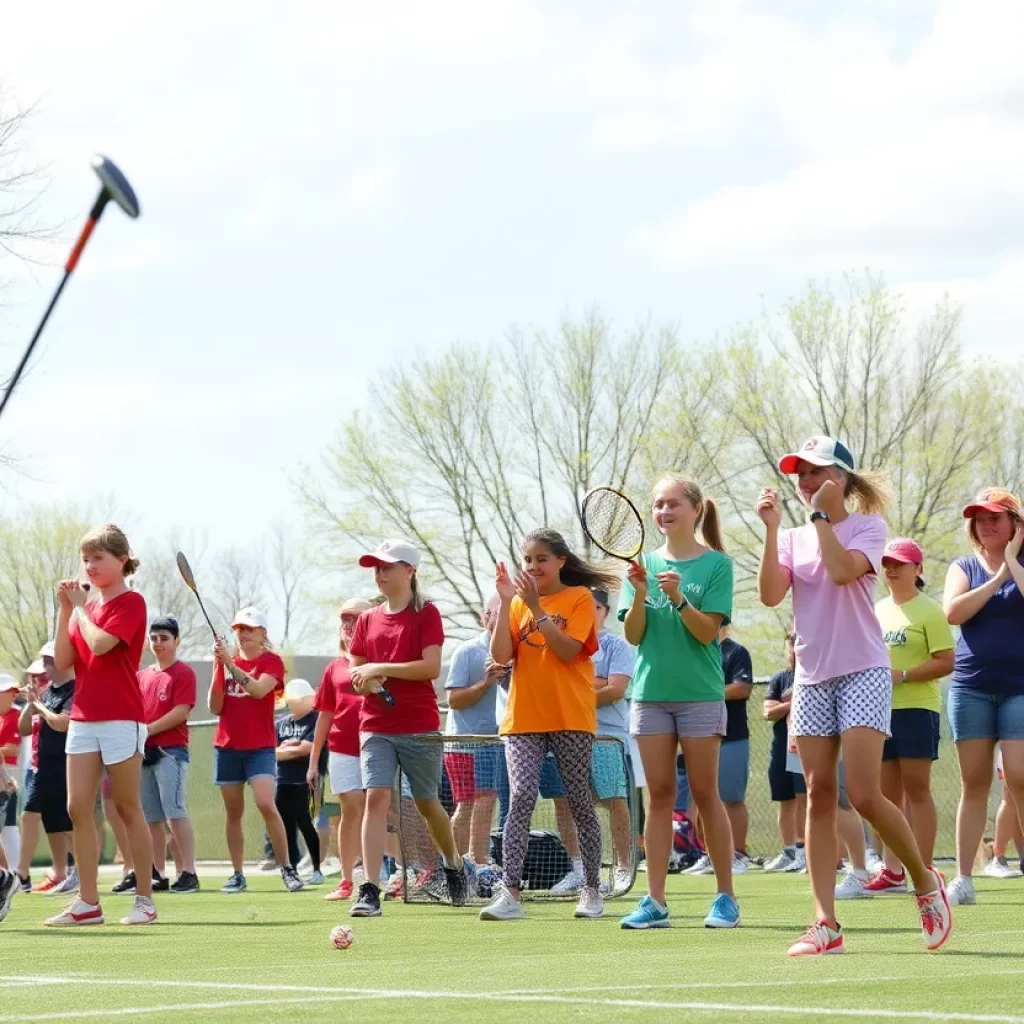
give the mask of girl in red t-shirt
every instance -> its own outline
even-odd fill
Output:
[[[360,615],[372,608],[371,602],[360,599],[350,599],[341,606],[339,640],[340,656],[332,661],[324,672],[316,698],[315,708],[319,713],[310,759],[308,781],[311,789],[319,784],[319,761],[325,742],[328,750],[328,774],[332,793],[340,800],[341,810],[337,841],[342,870],[338,887],[324,897],[327,901],[347,900],[352,896],[354,871],[360,850],[364,797],[359,756],[359,722],[363,699],[353,688],[350,669],[349,648]]]
[[[139,568],[123,532],[110,523],[85,535],[80,548],[88,589],[76,580],[62,580],[57,587],[59,606],[55,640],[55,667],[58,673],[74,670],[76,685],[66,742],[69,815],[73,825],[73,844],[79,876],[79,895],[62,913],[45,921],[49,926],[73,926],[104,923],[97,890],[99,851],[94,812],[105,770],[116,809],[126,829],[132,860],[138,867],[135,903],[123,924],[153,924],[158,918],[152,899],[152,874],[142,866],[152,865],[152,843],[139,798],[142,760],[146,737],[145,716],[137,677],[146,636],[147,615],[144,597],[129,588],[125,580]]]
[[[363,862],[367,880],[360,886],[359,899],[349,912],[353,916],[380,916],[380,891],[374,879],[382,864],[392,789],[399,767],[406,775],[413,800],[443,858],[448,897],[453,905],[463,905],[467,899],[470,871],[459,854],[448,816],[439,798],[442,763],[442,745],[425,737],[425,733],[439,736],[440,721],[433,681],[439,675],[444,634],[440,613],[434,605],[421,599],[417,583],[418,549],[404,540],[389,540],[359,559],[361,567],[374,569],[375,580],[385,602],[360,616],[350,644],[351,676],[355,690],[364,695],[360,721],[360,758],[366,797],[362,829]]]
[[[291,893],[304,887],[289,858],[285,828],[275,802],[277,768],[274,714],[277,695],[284,690],[285,665],[268,640],[266,615],[254,606],[240,610],[231,625],[238,642],[238,653],[233,656],[223,638],[218,638],[214,646],[215,660],[208,707],[219,719],[215,737],[215,783],[220,789],[226,812],[226,839],[234,871],[221,892],[235,894],[248,888],[243,872],[244,854],[243,820],[246,782],[251,787],[253,798],[265,822],[266,829],[279,864],[284,884]]]

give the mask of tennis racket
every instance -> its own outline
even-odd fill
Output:
[[[180,573],[184,581],[189,588],[195,595],[203,615],[216,641],[218,635],[208,615],[201,599],[193,573],[186,557],[183,552],[179,551],[176,555],[176,562]]]
[[[619,491],[610,487],[598,487],[589,491],[583,500],[580,513],[581,524],[588,538],[606,555],[631,563],[642,552],[645,538],[645,530],[642,517],[628,497]]]

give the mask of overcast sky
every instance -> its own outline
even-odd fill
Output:
[[[794,0],[619,3],[504,0],[222,2],[106,0],[102,6],[38,0],[4,6],[0,74],[10,98],[39,105],[24,141],[50,175],[42,213],[74,233],[96,190],[87,160],[95,150],[115,158],[137,189],[144,215],[134,224],[111,208],[48,330],[36,369],[0,423],[0,444],[24,455],[36,480],[14,480],[6,500],[86,498],[113,493],[138,511],[131,530],[156,535],[174,526],[206,531],[213,546],[254,538],[274,519],[298,519],[288,482],[298,462],[316,461],[344,413],[363,402],[367,380],[410,357],[457,340],[494,340],[511,321],[548,326],[596,301],[618,322],[679,319],[686,337],[706,338],[800,290],[805,281],[871,265],[923,306],[947,289],[967,306],[965,341],[978,353],[1019,352],[1024,304],[1024,5],[1017,0]],[[56,265],[27,274],[7,260],[0,271],[16,278],[0,296],[0,357],[13,366],[60,273]],[[67,241],[48,251],[59,263]]]

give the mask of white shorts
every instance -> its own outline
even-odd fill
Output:
[[[87,722],[72,720],[69,724],[66,741],[66,754],[71,755],[99,753],[104,765],[114,765],[127,760],[136,754],[143,753],[148,733],[147,726],[143,723],[125,720],[118,720],[98,722]]]
[[[628,749],[631,765],[633,772],[635,785],[638,789],[642,789],[646,787],[646,779],[640,754],[638,745],[635,737],[629,736]]]
[[[337,795],[354,791],[362,791],[363,787],[360,757],[352,755],[342,754],[330,751],[328,758],[328,775],[332,794]]]

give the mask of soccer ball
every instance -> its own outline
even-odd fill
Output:
[[[337,949],[341,950],[349,948],[354,943],[354,936],[352,931],[349,927],[342,925],[338,925],[333,928],[330,934],[330,939],[333,946]]]

